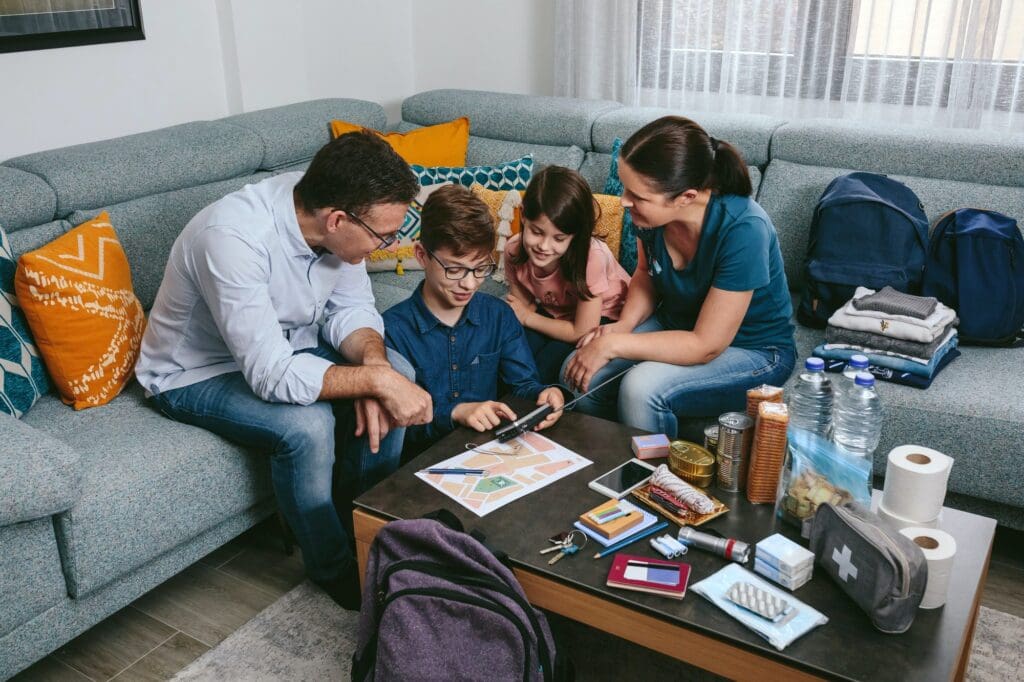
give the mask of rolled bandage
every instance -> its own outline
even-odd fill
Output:
[[[663,489],[671,494],[692,510],[701,514],[708,514],[714,511],[715,507],[714,502],[706,495],[672,473],[666,465],[662,464],[655,471],[651,478],[651,483]]]

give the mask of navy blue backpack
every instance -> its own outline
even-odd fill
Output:
[[[1010,345],[1021,335],[1024,324],[1024,239],[1014,219],[996,212],[979,209],[963,208],[946,214],[937,221],[931,235],[926,264],[922,293],[936,298],[956,311],[960,320],[958,331],[961,342],[989,345]]]
[[[899,291],[916,294],[920,291],[928,237],[928,221],[921,202],[909,187],[883,175],[864,172],[856,172],[835,178],[827,187],[818,202],[811,225],[807,258],[804,267],[804,290],[796,317],[806,326],[824,328],[830,316],[852,298],[857,285],[877,290],[888,285]]]

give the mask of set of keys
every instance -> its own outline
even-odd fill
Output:
[[[554,552],[559,552],[548,561],[548,565],[553,565],[564,557],[577,553],[587,542],[587,536],[578,530],[574,530],[569,532],[559,534],[548,539],[552,546],[540,550],[540,554],[548,554]],[[582,544],[578,545],[574,543],[576,538],[582,538]]]

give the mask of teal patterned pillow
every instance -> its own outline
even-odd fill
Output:
[[[495,165],[456,167],[425,167],[413,164],[411,168],[423,186],[449,182],[469,187],[474,184],[481,184],[485,189],[498,190],[524,190],[532,177],[533,157],[529,155],[519,159]]]
[[[16,263],[6,232],[0,226],[0,411],[20,417],[44,394],[49,391],[49,382],[45,368],[34,344],[24,315],[18,307],[14,291],[14,279]]]
[[[628,208],[624,213],[620,244],[619,259],[621,265],[631,274],[636,270],[638,257],[636,241],[636,229],[632,221],[630,212]],[[611,166],[604,190],[605,194],[621,196],[623,191],[623,186],[618,174],[618,161],[621,147],[624,141],[617,137],[613,142]]]

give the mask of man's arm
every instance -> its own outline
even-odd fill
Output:
[[[351,363],[357,365],[376,365],[381,366],[386,365],[390,366],[387,359],[384,340],[376,330],[368,328],[361,328],[354,331],[344,338],[338,350]]]

